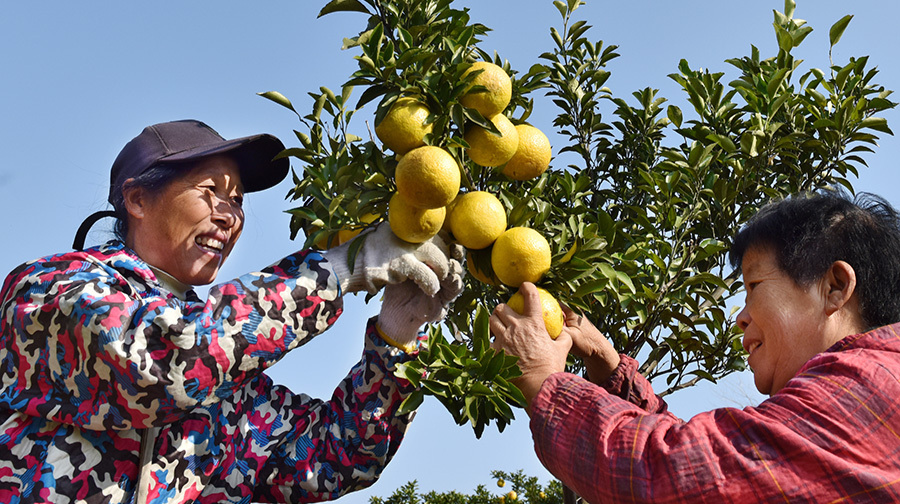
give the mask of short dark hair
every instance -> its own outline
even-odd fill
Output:
[[[759,245],[772,247],[779,267],[798,285],[804,287],[821,278],[835,261],[842,260],[851,265],[856,273],[857,283],[856,291],[863,320],[867,327],[874,328],[900,321],[900,218],[897,211],[883,198],[869,193],[859,193],[854,199],[844,191],[822,190],[812,193],[799,194],[764,206],[735,237],[729,256],[732,266],[739,269],[745,254],[749,248]]]
[[[184,164],[166,163],[153,166],[124,184],[122,188],[114,193],[112,200],[116,221],[113,228],[113,233],[118,240],[125,242],[128,234],[128,219],[129,215],[125,204],[124,191],[128,188],[141,188],[153,195],[158,194],[171,183],[189,173],[191,169],[185,169]]]

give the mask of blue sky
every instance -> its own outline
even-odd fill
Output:
[[[79,2],[49,0],[38,2],[8,2],[0,21],[0,224],[5,244],[0,250],[0,270],[8,271],[25,260],[70,249],[75,230],[86,215],[106,207],[109,167],[121,147],[147,124],[185,118],[202,119],[228,139],[259,132],[273,133],[292,147],[297,120],[292,114],[254,94],[276,89],[291,98],[302,112],[310,106],[306,93],[324,85],[337,90],[355,68],[352,51],[340,51],[342,38],[356,34],[366,21],[361,14],[338,14],[315,19],[325,0],[246,2],[229,1]],[[590,38],[618,45],[621,57],[611,63],[609,85],[618,97],[650,85],[685,110],[685,102],[666,75],[673,72],[683,57],[693,66],[732,72],[723,59],[748,55],[752,43],[767,57],[776,54],[772,10],[783,10],[783,1],[593,1],[578,11],[593,27]],[[490,470],[523,470],[546,481],[551,477],[535,458],[524,413],[501,435],[492,427],[477,441],[469,427],[457,427],[437,401],[427,400],[394,461],[374,488],[343,498],[342,503],[366,503],[371,495],[386,496],[402,484],[415,478],[424,489],[471,491],[478,483],[492,485]],[[856,15],[833,54],[837,64],[864,54],[882,71],[875,80],[890,89],[900,89],[900,63],[897,59],[899,5],[891,1],[800,0],[795,15],[816,29],[796,54],[806,60],[802,68],[828,67],[828,28],[845,14]],[[272,368],[269,374],[295,391],[326,397],[359,356],[365,319],[378,312],[378,301],[365,304],[361,296],[347,301],[345,314],[335,327]],[[550,0],[467,0],[455,4],[470,7],[473,19],[494,29],[480,47],[508,59],[516,70],[526,71],[551,44],[549,26],[559,26],[559,15]],[[288,239],[288,182],[246,198],[247,222],[242,239],[220,276],[222,280],[265,266],[302,245]],[[760,400],[746,374],[672,395],[670,409],[683,418],[717,406],[744,406]],[[874,191],[900,207],[895,166],[900,153],[900,140],[885,136],[856,183],[857,190]],[[532,123],[549,133],[555,111],[548,98],[537,98]],[[95,244],[108,238],[107,224],[96,226],[87,241]],[[885,114],[894,130],[900,129],[897,110]]]

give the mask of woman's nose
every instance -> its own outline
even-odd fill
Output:
[[[243,211],[240,207],[235,205],[230,202],[215,198],[213,205],[213,220],[218,224],[224,228],[230,228],[241,222],[243,218]]]
[[[739,313],[736,320],[737,324],[741,331],[745,331],[749,325],[751,320],[746,305],[745,305]]]

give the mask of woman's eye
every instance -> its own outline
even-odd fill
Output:
[[[232,198],[233,203],[238,207],[242,207],[244,199],[242,196],[236,196]]]

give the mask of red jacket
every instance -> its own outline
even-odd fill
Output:
[[[603,388],[571,374],[559,373],[547,379],[532,406],[531,426],[538,458],[556,476],[590,503],[831,503],[900,503],[900,323],[862,334],[850,336],[810,360],[784,388],[756,407],[718,409],[698,415],[686,422],[667,412],[665,402],[653,393],[649,383],[638,373],[636,361],[626,358]]]

